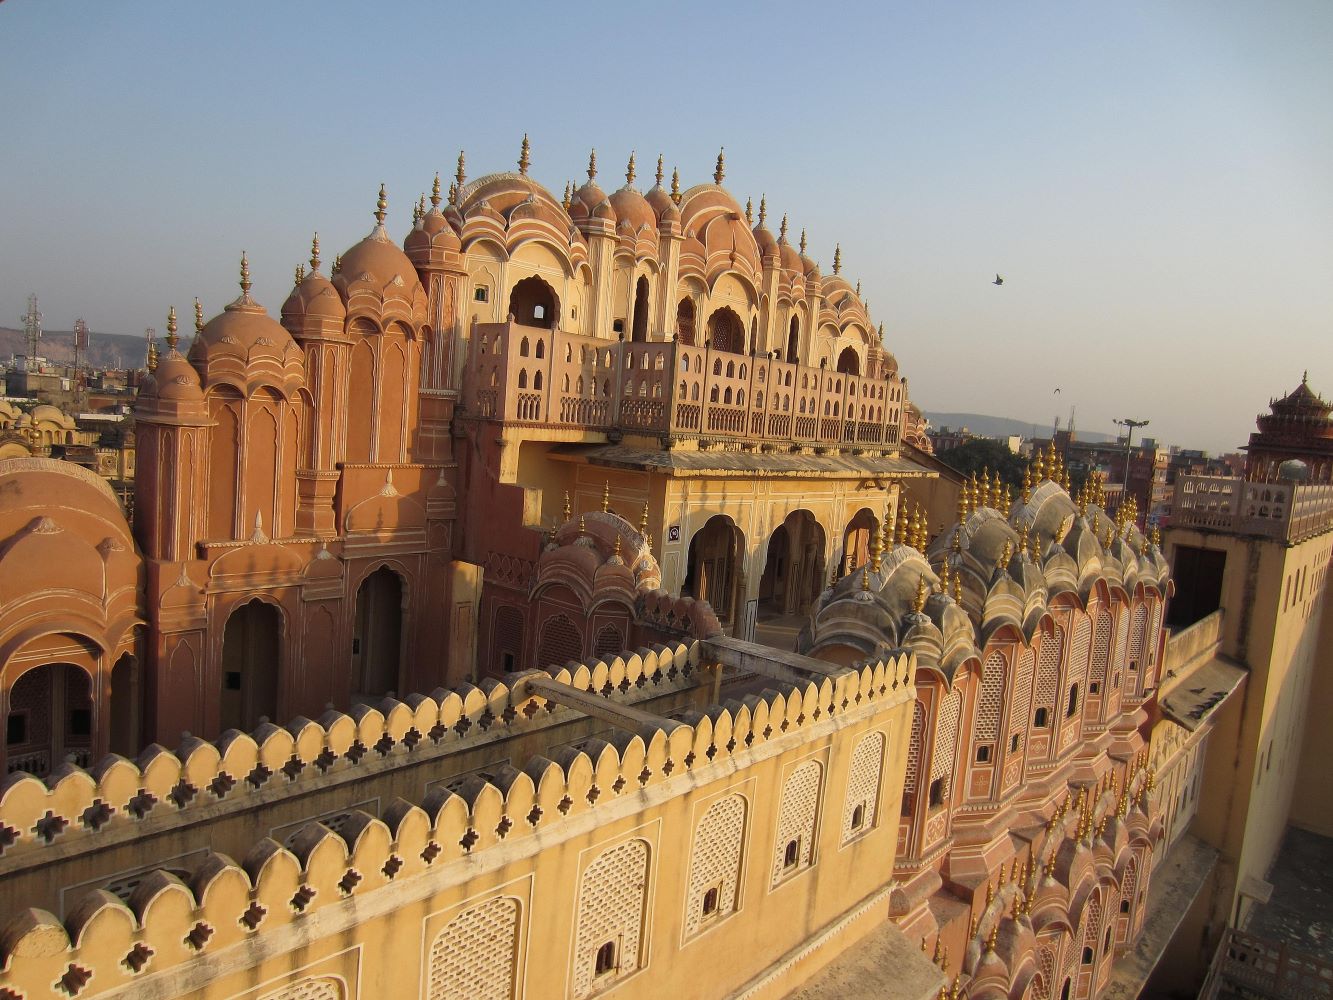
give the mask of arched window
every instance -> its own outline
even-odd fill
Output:
[[[792,316],[789,326],[789,332],[787,344],[787,349],[786,362],[794,364],[799,362],[799,318]]]
[[[533,380],[533,387],[537,390],[541,390],[543,386],[543,375],[541,371],[536,371]]]
[[[518,387],[521,389],[526,389],[528,382],[526,369],[520,369],[518,380]]]
[[[723,393],[723,403],[729,405],[732,401],[732,389],[728,386]]]
[[[649,284],[646,276],[640,276],[637,281],[633,309],[631,328],[631,341],[636,342],[644,342],[648,339],[647,334],[649,303]]]
[[[519,353],[521,357],[529,357],[530,346],[528,338],[525,336],[521,339]]]
[[[566,393],[570,392],[570,378],[567,373],[562,376],[562,391]]]
[[[540,359],[544,358],[544,340],[539,339],[536,343],[535,352],[535,358]]]
[[[679,343],[688,346],[695,346],[695,309],[693,300],[688,297],[684,297],[679,301],[676,316],[676,338]]]
[[[517,323],[530,326],[549,326],[560,314],[559,303],[554,291],[543,279],[534,275],[518,281],[511,291],[509,303],[509,313]]]

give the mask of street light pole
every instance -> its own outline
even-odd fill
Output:
[[[1113,422],[1126,428],[1126,456],[1121,503],[1123,504],[1128,493],[1128,485],[1131,455],[1131,447],[1132,435],[1135,429],[1147,426],[1151,422],[1147,420],[1139,420],[1132,418],[1113,418]],[[1147,510],[1147,504],[1145,504],[1145,513]]]

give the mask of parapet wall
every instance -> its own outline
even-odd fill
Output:
[[[214,743],[188,736],[174,752],[152,744],[134,762],[112,754],[88,770],[66,764],[43,780],[23,773],[10,774],[0,786],[0,883],[7,898],[68,913],[70,887],[102,884],[151,860],[182,859],[175,867],[188,867],[203,842],[220,851],[242,851],[256,836],[356,806],[378,814],[393,797],[420,798],[429,787],[473,770],[522,762],[557,745],[607,728],[605,723],[565,708],[519,696],[513,688],[517,673],[506,679],[382,701],[375,707],[360,704],[347,713],[329,710],[316,721],[298,717],[283,726],[264,724],[250,734],[230,730]],[[658,715],[703,704],[711,689],[697,686],[698,641],[628,651],[590,665],[572,663],[551,673],[612,703],[650,706]]]
[[[438,785],[417,804],[395,797],[381,818],[353,809],[337,830],[311,822],[285,847],[269,837],[258,838],[239,861],[209,850],[185,880],[159,870],[143,878],[126,903],[105,891],[92,891],[72,908],[65,922],[34,908],[16,914],[0,934],[0,996],[175,996],[214,985],[215,977],[254,966],[282,952],[300,952],[320,940],[502,865],[512,867],[520,853],[560,852],[561,840],[601,822],[599,815],[642,823],[652,807],[692,794],[704,781],[734,780],[742,770],[781,753],[807,754],[816,744],[829,747],[839,727],[907,709],[914,696],[914,662],[905,655],[830,671],[801,684],[776,680],[764,692],[644,725],[530,759],[521,769],[505,765],[453,788]],[[141,769],[116,760],[93,775],[63,774],[50,790],[26,777],[6,787],[2,811],[9,829],[51,828],[56,805],[63,816],[97,815],[99,802],[113,812],[96,827],[144,822],[161,804],[140,817],[133,803],[147,792],[179,811],[217,807],[192,804],[197,796],[224,798],[258,771],[269,775],[246,795],[264,795],[269,781],[297,782],[331,753],[343,758],[359,743],[369,755],[384,740],[407,744],[443,730],[518,723],[557,709],[548,698],[528,690],[525,678],[536,677],[602,696],[698,663],[698,646],[681,646],[606,663],[510,676],[512,683],[420,700],[319,725],[305,722],[264,732],[262,741],[235,734],[218,747],[196,741],[179,758],[161,750]],[[886,880],[891,870],[896,782],[890,770],[882,820],[851,854],[838,850],[839,823],[824,823],[822,893],[838,891],[837,903],[873,887],[851,885],[852,868],[878,856]],[[898,724],[893,742],[905,746],[906,728]],[[12,841],[40,851],[33,836]]]

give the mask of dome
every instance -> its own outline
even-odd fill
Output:
[[[139,396],[182,402],[202,400],[203,396],[199,375],[183,355],[173,349],[166,354],[150,377],[140,384]]]
[[[314,321],[314,326],[327,326],[330,333],[339,332],[346,317],[346,311],[341,298],[331,282],[319,272],[320,262],[318,236],[313,239],[310,259],[311,269],[294,288],[280,310],[281,319],[285,328],[297,335],[307,330],[309,321]]]
[[[410,297],[412,289],[420,284],[415,267],[404,251],[396,245],[380,222],[368,236],[343,254],[338,274],[333,278],[333,285],[345,293],[348,286],[357,281],[367,281],[381,290],[394,285],[402,287],[406,296]]]
[[[1308,480],[1310,474],[1308,464],[1298,459],[1290,459],[1281,463],[1278,468],[1278,477],[1280,481],[1297,482],[1304,482]]]
[[[644,197],[646,201],[660,219],[668,217],[670,213],[675,213],[675,205],[666,189],[659,182],[646,193]]]
[[[432,207],[420,221],[409,233],[404,242],[404,252],[417,268],[440,262],[445,253],[458,252],[461,248],[461,243],[449,222],[437,207]]]
[[[282,384],[302,379],[301,350],[284,327],[268,315],[265,309],[251,297],[248,262],[243,253],[241,267],[241,296],[225,307],[224,311],[199,329],[189,350],[188,359],[196,368],[205,387],[224,380],[245,384],[255,366],[267,367]]]
[[[73,419],[56,407],[48,404],[38,404],[32,411],[32,418],[34,422],[41,421],[46,421],[57,425],[64,429],[75,429],[75,423]]]
[[[761,197],[758,220],[752,231],[752,235],[761,258],[779,254],[778,240],[767,226],[767,216],[766,197]],[[749,209],[749,205],[747,201],[747,214]]]
[[[655,231],[658,217],[643,195],[628,184],[610,195],[609,201],[619,225],[623,227],[627,222],[635,234],[645,229]]]
[[[799,252],[785,240],[779,242],[781,258],[781,265],[783,269],[794,274],[801,275],[805,273],[804,264]]]

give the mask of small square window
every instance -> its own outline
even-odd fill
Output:
[[[502,657],[504,670],[507,672],[513,672],[515,664],[515,655],[511,652],[503,652]]]
[[[990,761],[991,757],[991,747],[988,743],[976,747],[976,761],[979,763],[986,763]]]
[[[1046,728],[1048,724],[1048,710],[1044,707],[1039,707],[1034,714],[1034,728]]]
[[[720,894],[718,887],[714,886],[706,891],[703,897],[701,909],[703,917],[707,918],[718,912]]]
[[[477,285],[474,289],[474,301],[481,302],[489,302],[489,290],[487,286],[481,285]]]
[[[865,816],[866,808],[864,804],[858,804],[854,809],[852,813],[850,826],[851,830],[856,831],[861,830],[865,823]]]
[[[1100,683],[1096,681],[1092,681],[1089,685],[1089,693],[1093,695],[1098,694],[1100,690]]]
[[[1011,736],[1010,747],[1010,752],[1018,752],[1020,745],[1020,735],[1016,733]]]
[[[69,734],[75,736],[87,736],[91,734],[91,709],[72,709],[69,715],[68,730]]]
[[[237,671],[228,671],[224,673],[224,689],[230,691],[237,691],[241,690],[241,674]]]
[[[613,333],[624,333],[625,323],[624,319],[617,319],[613,321]]]

